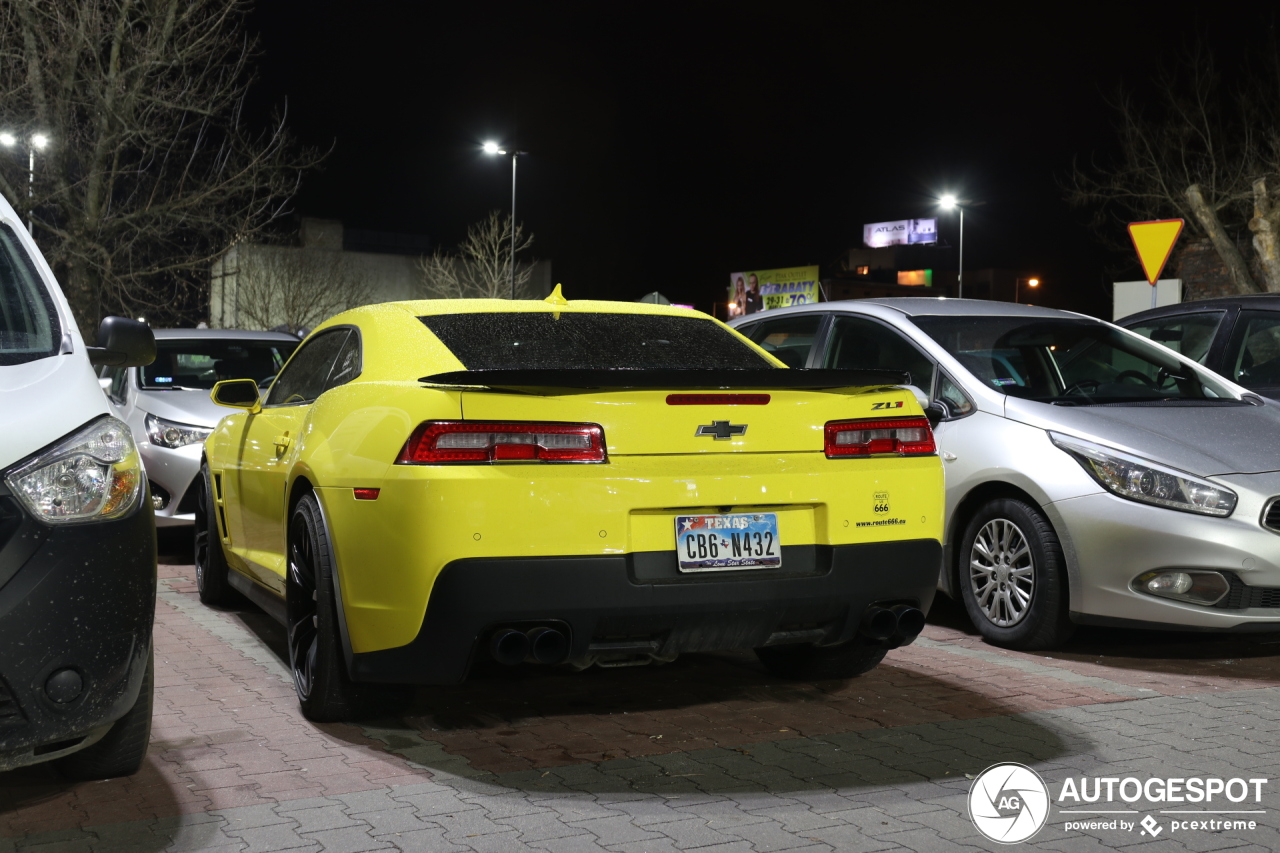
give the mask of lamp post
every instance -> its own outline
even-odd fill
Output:
[[[945,210],[959,209],[959,253],[957,283],[957,298],[963,298],[963,285],[962,281],[963,269],[963,248],[964,226],[964,208],[954,194],[945,194],[939,200],[940,207]]]
[[[510,154],[512,163],[511,208],[511,243],[509,273],[512,300],[516,298],[515,277],[516,217],[517,162],[520,155],[528,153],[514,149]],[[489,155],[505,155],[509,153],[494,141],[485,141],[482,146],[482,151]]]
[[[37,149],[43,150],[49,143],[49,137],[41,133],[36,133],[31,136],[28,143],[29,163],[28,198],[29,199],[28,226],[29,233],[33,235],[33,217],[30,206],[34,193],[34,156]],[[18,140],[13,134],[5,132],[0,134],[0,144],[10,148],[17,144]]]
[[[1038,287],[1040,283],[1040,279],[1033,277],[1029,278],[1015,278],[1015,304],[1019,303],[1019,297],[1021,282],[1026,281],[1028,287],[1033,288]]]

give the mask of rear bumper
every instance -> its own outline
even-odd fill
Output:
[[[552,625],[568,630],[571,662],[629,650],[665,656],[687,652],[744,649],[797,640],[837,643],[853,638],[865,610],[872,604],[908,603],[927,610],[933,596],[940,567],[941,547],[934,539],[835,546],[799,546],[783,549],[783,570],[679,574],[674,551],[646,552],[618,556],[463,559],[446,564],[435,584],[424,620],[416,638],[406,646],[352,655],[352,675],[357,681],[451,685],[463,681],[472,662],[487,653],[483,644],[497,627]]]
[[[140,508],[121,520],[53,528],[34,521],[0,488],[0,771],[52,759],[88,746],[135,704],[144,676],[152,638],[156,581],[155,527],[145,494]],[[51,698],[48,688],[50,677],[65,670],[73,671],[82,686],[78,695],[60,703]]]

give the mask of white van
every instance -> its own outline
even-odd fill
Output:
[[[117,317],[103,320],[96,347],[86,347],[55,278],[11,206],[0,198],[0,770],[51,760],[70,779],[97,779],[134,773],[145,756],[150,732],[153,682],[152,628],[156,581],[155,526],[141,462],[127,425],[111,416],[94,370],[94,364],[142,365],[154,359],[155,340],[144,323]]]

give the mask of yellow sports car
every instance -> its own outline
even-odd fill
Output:
[[[226,603],[238,590],[286,624],[293,675],[304,713],[314,721],[350,718],[387,685],[458,683],[476,660],[614,666],[670,660],[682,652],[754,649],[766,667],[783,676],[855,676],[919,633],[938,578],[944,481],[930,426],[901,372],[792,369],[704,313],[655,305],[564,300],[558,289],[545,301],[459,300],[388,303],[351,310],[322,323],[294,353],[264,395],[252,380],[221,381],[211,392],[215,402],[243,410],[224,418],[204,445],[195,557],[200,596],[207,603]]]

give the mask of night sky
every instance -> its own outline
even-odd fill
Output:
[[[288,101],[290,127],[305,144],[334,148],[322,171],[309,176],[295,205],[299,214],[342,219],[349,227],[423,234],[450,248],[489,210],[510,208],[510,160],[479,154],[479,142],[492,138],[530,153],[520,160],[518,213],[570,298],[634,299],[653,289],[708,311],[733,270],[816,264],[834,267],[847,248],[860,246],[863,222],[936,215],[934,199],[945,190],[982,203],[965,215],[965,268],[1024,268],[1045,278],[1044,303],[1108,314],[1107,257],[1059,188],[1075,157],[1106,156],[1114,137],[1105,101],[1122,82],[1141,91],[1158,56],[1183,49],[1196,32],[1217,51],[1228,76],[1241,50],[1273,36],[1271,4],[1231,4],[1229,17],[1208,18],[1203,4],[1070,4],[1070,14],[1044,4],[1004,5],[1000,14],[918,3],[352,2],[348,0],[264,0],[249,22],[264,49],[254,103],[260,112]],[[956,244],[953,213],[939,221],[944,242]],[[955,268],[952,252],[936,266]],[[1140,278],[1136,264],[1120,277]]]

